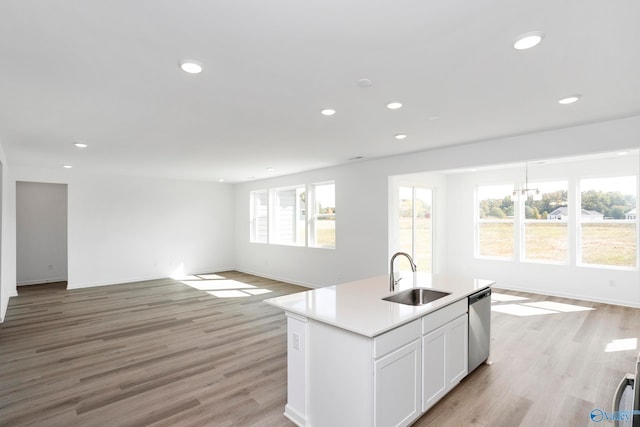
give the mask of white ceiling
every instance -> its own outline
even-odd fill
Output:
[[[10,164],[49,167],[74,166],[70,173],[83,170],[236,182],[346,163],[354,156],[371,158],[640,114],[640,0],[540,0],[536,1],[494,0],[179,0],[1,0],[0,5],[0,137]],[[511,47],[517,35],[534,30],[545,32],[544,42],[531,50],[517,51]],[[201,75],[189,75],[180,70],[177,62],[186,58],[199,60],[206,67]],[[583,94],[580,102],[562,107],[556,100],[575,93]],[[401,110],[387,110],[386,103],[397,100],[405,104]],[[371,79],[373,86],[363,89],[356,84],[359,78]],[[325,118],[319,111],[329,106],[338,114]],[[80,151],[71,144],[78,140],[90,146]],[[409,135],[403,142],[393,138],[400,132]]]

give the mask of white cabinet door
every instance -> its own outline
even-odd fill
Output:
[[[426,411],[445,394],[447,385],[446,370],[446,325],[435,330],[424,336],[422,340],[423,354],[423,395],[422,412]]]
[[[466,313],[446,325],[447,329],[446,336],[446,360],[447,382],[447,390],[449,390],[459,383],[467,374],[468,358],[468,317]]]
[[[403,347],[379,359],[374,361],[374,418],[376,427],[406,426],[421,414],[420,398],[421,394],[421,349],[420,340],[416,340]]]
[[[423,336],[422,340],[423,354],[423,395],[422,408],[423,412],[427,410],[432,406],[467,375],[468,356],[467,345],[468,329],[467,313]]]

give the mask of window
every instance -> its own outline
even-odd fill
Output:
[[[313,200],[310,207],[309,230],[309,235],[310,239],[309,246],[314,247],[331,248],[335,248],[335,183],[321,183],[319,184],[313,184],[311,193]]]
[[[250,193],[251,224],[250,241],[260,243],[268,243],[268,193],[265,189],[260,191],[254,191]]]
[[[625,177],[616,177],[585,179],[580,180],[581,209],[579,222],[580,226],[580,263],[585,264],[590,264],[623,267],[637,267],[637,253],[636,244],[637,240],[636,197],[637,191],[636,187],[637,177],[633,176]]]
[[[478,210],[477,221],[477,243],[476,252],[478,256],[489,257],[512,258],[514,254],[514,204],[511,198],[513,185],[490,185],[488,186],[478,186],[477,191],[477,206]]]
[[[259,190],[250,192],[250,242],[326,248],[335,248],[336,244],[335,219],[335,182],[325,182],[306,185],[299,185],[281,188]]]
[[[271,190],[271,201],[272,203],[270,227],[270,243],[297,245],[304,245],[305,241],[305,236],[306,194],[304,185],[294,187]]]
[[[432,268],[432,190],[427,188],[401,186],[399,189],[399,250],[409,253],[412,257],[419,271],[431,272]],[[406,266],[400,266],[400,269],[410,269],[408,262],[402,259],[397,262],[402,263],[406,262]]]
[[[555,181],[542,183],[530,183],[528,187],[538,189],[542,200],[535,200],[530,195],[524,203],[524,260],[545,261],[564,263],[568,262],[568,181]]]

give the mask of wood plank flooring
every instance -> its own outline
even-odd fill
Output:
[[[286,400],[286,321],[282,312],[262,302],[265,298],[306,290],[293,285],[236,272],[224,272],[181,280],[166,279],[69,291],[60,286],[19,287],[19,296],[11,299],[4,323],[0,325],[0,426],[293,426],[282,414]],[[495,289],[492,319],[492,366],[481,366],[417,422],[414,426],[598,426],[588,419],[592,408],[608,409],[614,389],[622,375],[633,369],[640,339],[640,309],[627,308]],[[244,297],[226,297],[218,292],[231,292]]]
[[[5,321],[0,327],[0,425],[81,426],[236,426],[243,425],[292,426],[282,415],[286,399],[286,321],[282,312],[262,302],[266,298],[306,290],[297,286],[235,272],[223,272],[216,275],[204,275],[184,280],[200,289],[172,279],[150,281],[77,290],[66,290],[59,286],[19,287],[19,296],[11,299]],[[207,293],[207,288],[214,292],[234,292],[245,297],[217,297]]]
[[[633,372],[640,347],[640,309],[494,289],[492,300],[491,366],[481,365],[420,419],[414,426],[540,427],[553,426],[561,427],[574,426],[597,427],[597,423],[591,421],[590,414],[593,409],[611,410],[611,402],[616,386],[625,373]]]

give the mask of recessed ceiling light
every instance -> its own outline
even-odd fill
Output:
[[[70,165],[63,165],[62,167],[66,169],[70,169],[74,166]]]
[[[524,50],[529,49],[539,44],[542,40],[545,35],[541,32],[537,31],[533,31],[519,35],[513,46],[517,50]]]
[[[628,154],[630,153],[627,151],[623,151],[615,153],[619,156],[629,155]]]
[[[364,79],[359,79],[357,82],[358,86],[364,88],[369,87],[372,85],[372,81],[370,79],[362,78]]]
[[[395,138],[399,140],[403,140],[407,138],[407,135],[405,134],[397,134],[396,133]]]
[[[336,112],[334,109],[330,109],[329,108],[321,110],[321,114],[325,116],[331,116],[335,114]]]
[[[267,170],[269,172],[274,172],[276,169],[272,167],[268,167]]]
[[[391,102],[387,104],[387,108],[390,109],[395,110],[400,108],[404,105],[402,103],[398,102]]]
[[[572,95],[568,97],[558,100],[558,103],[565,105],[571,104],[577,102],[581,97],[580,93],[575,95]]]
[[[74,146],[78,148],[84,148],[88,147],[88,145],[84,143],[83,143],[78,142],[74,143]]]
[[[226,181],[222,178],[218,179],[218,182],[222,182]]]
[[[198,74],[202,72],[203,68],[201,64],[196,61],[190,60],[186,60],[181,62],[180,63],[180,68],[185,72],[191,74]]]

